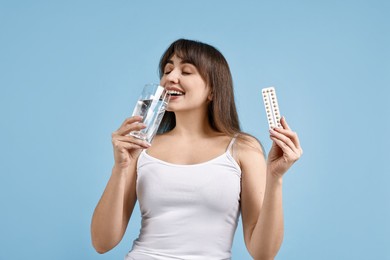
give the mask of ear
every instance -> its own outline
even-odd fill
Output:
[[[211,101],[213,100],[213,93],[211,90],[208,96],[208,100]]]

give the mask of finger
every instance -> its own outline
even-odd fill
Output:
[[[143,147],[133,143],[125,143],[124,146],[124,148],[128,150],[139,149],[146,149],[146,147]]]
[[[143,117],[141,116],[133,116],[129,118],[126,118],[120,127],[121,128],[126,125],[131,124],[135,122],[139,122],[142,121]]]
[[[271,135],[271,139],[275,141],[276,140],[278,140],[278,142],[275,142],[282,150],[285,153],[291,158],[291,160],[295,161],[299,159],[302,156],[303,152],[302,148],[299,146],[295,146],[292,140],[288,138],[287,137],[277,133],[278,132],[271,132],[270,130]],[[289,149],[286,148],[288,147]]]
[[[286,136],[291,139],[294,144],[297,148],[301,148],[299,139],[298,134],[290,129],[290,130],[285,129],[281,128],[274,128],[274,131],[278,132]]]
[[[289,146],[282,141],[272,136],[271,138],[274,142],[283,152],[283,156],[287,161],[288,162],[293,163],[299,159],[301,155],[301,154],[295,152],[291,150]]]
[[[291,130],[291,129],[287,123],[287,122],[284,116],[282,116],[281,121],[280,119],[281,124],[284,129]]]
[[[279,139],[274,136],[270,136],[270,138],[273,142],[273,146],[274,145],[278,147],[282,150],[283,154],[290,154],[294,153],[293,151],[286,143]]]
[[[292,140],[287,136],[273,129],[270,129],[269,131],[271,135],[271,137],[274,137],[279,140],[286,144],[288,146],[289,146],[292,151],[297,151],[298,149]]]
[[[116,131],[116,134],[121,135],[126,135],[130,133],[132,131],[139,131],[147,127],[145,124],[137,122],[134,122],[128,125],[125,125],[120,128]]]
[[[145,148],[148,148],[152,145],[146,141],[130,136],[115,136],[114,139],[122,142],[133,143]]]
[[[145,149],[145,147],[143,147],[135,143],[131,143],[120,141],[116,141],[114,142],[113,143],[114,147],[119,150],[122,149],[130,150],[137,149]]]

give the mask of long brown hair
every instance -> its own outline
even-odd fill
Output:
[[[225,134],[231,136],[241,132],[238,116],[235,104],[232,76],[227,62],[223,55],[213,46],[197,41],[183,39],[179,39],[172,43],[164,53],[160,59],[159,68],[160,79],[164,74],[164,68],[170,59],[175,55],[185,61],[192,64],[198,69],[199,73],[208,86],[210,86],[212,93],[212,99],[208,107],[208,116],[209,122],[212,128],[217,131]],[[174,113],[166,111],[158,131],[159,133],[163,133],[169,131],[175,127],[176,123]]]

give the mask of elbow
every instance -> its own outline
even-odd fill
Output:
[[[100,239],[97,237],[92,236],[91,238],[93,247],[97,253],[102,254],[106,253],[111,250],[111,249],[115,247],[116,244],[111,243],[108,241],[107,241]]]
[[[276,253],[274,250],[267,250],[263,248],[261,251],[257,251],[248,250],[248,251],[253,258],[255,260],[274,260],[276,256],[278,251],[276,249]]]
[[[106,234],[97,230],[93,228],[91,228],[91,242],[93,247],[97,253],[102,254],[106,253],[115,247],[118,243],[117,241],[111,238],[109,234]]]
[[[105,253],[109,251],[101,248],[96,248],[95,246],[95,251],[100,254],[104,254]]]
[[[94,248],[97,253],[102,254],[106,253],[112,249],[112,248],[99,244],[95,242],[92,242],[92,244]]]
[[[98,232],[95,230],[91,230],[91,239],[92,245],[96,252],[100,254],[102,254],[106,253],[116,247],[119,243],[121,239],[118,237],[113,237],[112,234],[107,234],[103,232]]]
[[[251,254],[251,256],[252,256],[254,260],[274,260],[276,256],[277,255],[269,254],[261,253],[259,254]]]
[[[253,258],[255,260],[274,260],[280,249],[282,242],[283,238],[280,238],[280,240],[276,242],[272,243],[259,244],[253,245],[252,243],[250,247],[248,247],[248,251]]]
[[[109,251],[109,250],[101,245],[100,245],[96,242],[93,240],[92,241],[92,245],[96,252],[100,254],[103,254]]]
[[[274,256],[269,256],[263,255],[265,256],[254,257],[254,260],[274,260]]]

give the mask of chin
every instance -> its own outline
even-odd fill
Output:
[[[171,107],[167,107],[166,110],[168,112],[175,112],[175,109]]]

